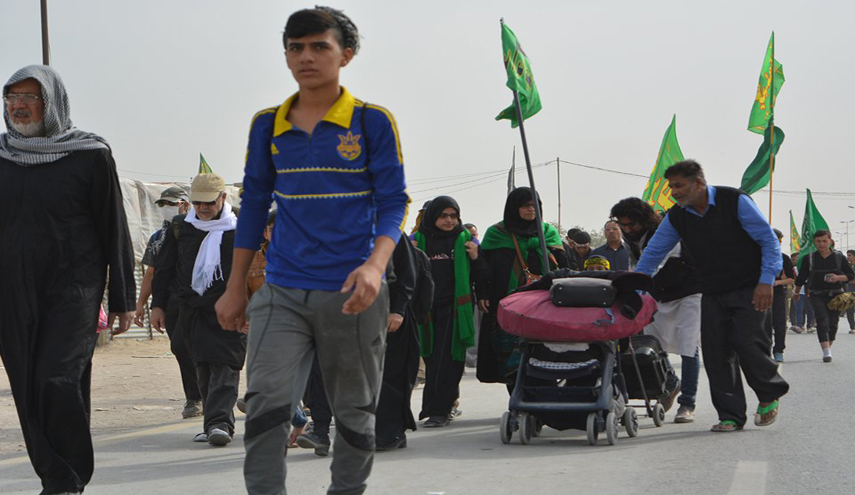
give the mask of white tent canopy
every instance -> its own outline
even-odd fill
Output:
[[[162,227],[164,219],[163,210],[157,207],[155,203],[165,189],[176,185],[181,187],[189,193],[190,187],[189,183],[146,183],[136,180],[120,177],[120,184],[123,197],[123,201],[134,251],[134,257],[137,262],[141,261],[148,241],[151,235]],[[227,186],[228,202],[237,208],[240,204],[239,189],[233,186]]]

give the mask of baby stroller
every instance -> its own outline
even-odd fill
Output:
[[[623,426],[630,437],[637,436],[638,420],[636,409],[626,405],[630,397],[623,371],[624,362],[620,354],[618,341],[640,332],[651,321],[656,310],[656,302],[648,296],[638,296],[636,289],[643,290],[650,278],[644,275],[627,273],[619,276],[625,280],[595,280],[594,286],[607,288],[611,295],[604,298],[594,297],[591,301],[570,297],[572,303],[593,304],[598,302],[599,306],[559,307],[554,302],[561,299],[553,285],[564,287],[568,276],[585,285],[589,273],[561,271],[549,274],[542,279],[503,299],[498,310],[499,323],[504,330],[520,338],[520,362],[509,404],[509,410],[504,412],[500,426],[500,437],[503,443],[509,444],[514,433],[519,432],[519,441],[525,445],[538,436],[543,424],[558,430],[576,429],[586,431],[588,444],[595,445],[600,433],[604,432],[610,445],[617,443],[619,426]]]

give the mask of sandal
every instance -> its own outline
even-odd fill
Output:
[[[756,426],[767,426],[772,424],[775,422],[778,412],[779,400],[775,400],[768,403],[760,403],[758,406],[754,421]]]
[[[732,432],[742,430],[743,426],[739,424],[735,421],[729,420],[722,420],[711,428],[710,432]]]

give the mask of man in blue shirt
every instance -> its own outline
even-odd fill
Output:
[[[691,159],[671,166],[665,173],[678,206],[671,209],[662,221],[639,261],[637,271],[652,275],[674,246],[682,240],[696,262],[701,282],[701,342],[713,403],[721,421],[712,428],[715,433],[741,430],[746,421],[746,403],[740,372],[740,368],[760,401],[755,418],[755,425],[766,426],[775,422],[778,410],[778,399],[788,391],[789,385],[778,373],[776,364],[769,355],[770,337],[763,329],[764,313],[771,307],[773,296],[772,284],[782,268],[780,245],[768,223],[750,197],[735,188],[707,185],[701,166]]]
[[[277,203],[276,225],[267,254],[267,283],[255,293],[248,311],[250,322],[248,353],[245,481],[249,494],[285,494],[284,454],[288,437],[288,423],[302,395],[316,353],[334,415],[337,433],[329,494],[362,494],[371,470],[375,445],[375,410],[379,394],[389,303],[388,290],[383,277],[405,221],[409,200],[405,187],[401,147],[394,118],[387,109],[358,100],[339,84],[339,70],[351,62],[359,47],[359,34],[353,22],[341,12],[324,6],[295,12],[288,20],[283,35],[287,64],[300,90],[281,105],[257,112],[251,126],[233,265],[226,294],[217,303],[218,318],[225,329],[242,328],[246,306],[245,278],[255,252],[259,247],[272,199]]]
[[[629,252],[624,245],[622,237],[621,230],[616,221],[610,220],[604,224],[604,234],[607,242],[592,251],[591,255],[598,255],[603,257],[608,260],[610,266],[610,270],[629,270],[630,266],[630,259]]]

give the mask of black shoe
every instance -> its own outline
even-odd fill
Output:
[[[305,433],[297,437],[296,444],[303,448],[313,448],[316,456],[325,457],[329,455],[330,445],[330,440],[328,435],[322,435],[314,432]]]
[[[201,416],[203,415],[203,404],[201,400],[187,400],[184,407],[182,411],[182,418],[185,419]]]
[[[443,427],[448,425],[449,421],[447,416],[431,416],[423,423],[423,427],[429,428],[438,427]]]
[[[376,446],[375,450],[379,452],[383,451],[387,451],[405,448],[407,447],[407,439],[405,434],[403,434],[388,444]]]

